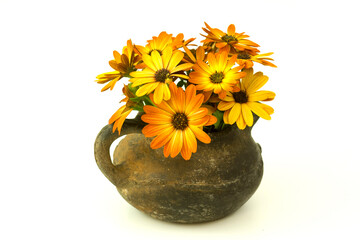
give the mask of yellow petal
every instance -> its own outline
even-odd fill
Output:
[[[275,97],[275,93],[270,91],[257,91],[257,92],[250,94],[249,97],[248,101],[250,102],[265,101],[269,101],[274,99]]]
[[[246,125],[245,121],[242,115],[237,119],[236,123],[239,129],[243,130],[244,128],[245,130]]]
[[[159,85],[155,88],[154,95],[154,103],[156,104],[160,104],[162,102],[164,95],[164,89],[163,87],[165,83],[159,83]]]
[[[236,103],[231,109],[229,113],[228,120],[229,120],[229,124],[234,124],[237,119],[239,118],[241,111],[241,107],[243,106],[238,103]]]
[[[153,62],[157,70],[158,69],[163,69],[163,61],[158,51],[152,51],[151,56]]]
[[[256,73],[252,81],[248,87],[247,89],[247,93],[250,94],[255,92],[263,86],[265,85],[269,78],[267,76],[260,74]]]
[[[268,120],[272,119],[271,118],[267,111],[268,110],[268,108],[266,107],[270,107],[272,109],[269,109],[270,110],[274,110],[271,107],[267,105],[255,102],[249,102],[247,103],[249,107],[255,114],[264,119]]]
[[[243,103],[245,104],[241,104],[242,115],[245,121],[248,126],[252,126],[253,124],[253,115],[251,111],[249,105],[248,107],[247,103]]]
[[[153,61],[152,57],[148,55],[144,54],[143,56],[142,54],[142,59],[146,66],[152,69],[152,70],[156,72],[158,70],[154,64]]]
[[[175,51],[172,56],[169,62],[167,70],[172,71],[179,63],[182,59],[184,55],[185,54],[180,51]]]
[[[231,108],[235,105],[235,102],[234,101],[230,102],[222,101],[218,104],[218,109],[222,111],[225,111]]]
[[[152,92],[159,84],[159,82],[155,82],[153,83],[149,83],[142,86],[136,91],[136,95],[139,96],[143,96]]]

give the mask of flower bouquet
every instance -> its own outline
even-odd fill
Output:
[[[124,85],[123,90],[125,97],[121,102],[125,103],[111,117],[108,124],[99,133],[95,142],[95,159],[101,171],[116,187],[125,200],[139,210],[157,219],[165,221],[181,223],[195,223],[211,221],[227,216],[238,209],[249,199],[259,186],[263,173],[263,164],[260,145],[255,142],[251,136],[252,125],[260,118],[269,119],[274,111],[272,107],[260,102],[274,100],[275,94],[270,91],[259,90],[269,79],[261,72],[254,73],[253,68],[254,62],[269,66],[276,67],[269,57],[272,53],[259,54],[258,45],[250,40],[244,33],[236,33],[234,24],[229,26],[226,33],[205,23],[204,30],[206,34],[201,46],[193,45],[194,38],[185,40],[183,34],[179,34],[175,37],[164,32],[153,38],[144,46],[135,45],[129,39],[121,54],[114,50],[114,59],[109,62],[114,71],[99,75],[96,81],[101,84],[106,84],[101,91],[112,90],[117,82],[124,78],[129,78],[129,83]],[[112,161],[109,152],[112,142],[122,135],[128,135],[117,145]],[[139,111],[135,119],[125,119],[133,111]],[[175,159],[169,161],[169,156]]]
[[[150,145],[153,150],[163,147],[163,156],[173,158],[180,153],[183,159],[188,160],[197,150],[197,140],[206,143],[210,143],[211,139],[207,133],[221,131],[234,124],[241,130],[253,125],[255,115],[268,120],[274,111],[272,107],[260,102],[273,100],[276,94],[270,91],[259,90],[269,79],[261,72],[254,72],[253,67],[255,62],[268,66],[276,67],[271,61],[270,57],[273,53],[260,54],[258,49],[259,45],[249,39],[245,33],[237,33],[233,24],[229,25],[226,33],[205,23],[202,45],[197,47],[193,42],[195,38],[185,40],[182,32],[176,36],[163,32],[149,40],[145,46],[135,45],[129,39],[121,54],[114,50],[114,59],[108,62],[114,71],[98,75],[96,82],[100,84],[106,84],[101,91],[112,90],[118,81],[128,77],[130,83],[124,85],[122,92],[126,97],[120,101],[124,103],[110,118],[109,124],[113,124],[113,133],[117,130],[120,134],[124,122],[130,112],[135,111],[142,113],[141,120],[147,124],[141,131],[146,137],[153,138]]]

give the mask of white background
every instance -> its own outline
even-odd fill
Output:
[[[359,239],[360,200],[358,99],[359,75],[359,17],[357,1],[293,1],[289,0],[257,1],[90,1],[20,1],[0,0],[0,104],[1,108],[0,127],[1,150],[0,181],[0,239],[260,239]],[[270,104],[276,109],[271,121],[259,120],[253,131],[253,138],[262,145],[265,170],[261,185],[252,198],[236,213],[222,220],[205,224],[183,225],[160,222],[141,213],[125,202],[112,185],[97,168],[93,155],[93,145],[96,135],[118,108],[122,88],[119,83],[112,92],[100,93],[101,86],[94,82],[96,75],[112,70],[108,65],[113,50],[120,51],[130,37],[134,43],[141,45],[162,31],[175,34],[182,32],[186,38],[196,37],[196,43],[200,44],[203,21],[225,31],[229,24],[235,24],[237,32],[246,32],[252,40],[260,44],[261,53],[273,51],[277,69],[255,65],[255,70],[262,71],[271,78],[263,89],[275,91],[278,96]]]

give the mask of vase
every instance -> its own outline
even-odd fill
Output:
[[[117,189],[123,198],[134,207],[154,218],[169,222],[184,223],[196,223],[212,221],[222,218],[236,211],[252,196],[260,184],[263,173],[263,164],[260,145],[255,142],[251,135],[251,126],[240,131],[235,124],[226,128],[223,131],[208,133],[211,139],[211,144],[198,143],[197,152],[192,154],[191,160],[186,161],[179,155],[174,158],[164,157],[162,148],[154,150],[150,148],[151,138],[145,138],[141,131],[145,125],[139,117],[132,119],[126,119],[121,131],[121,135],[112,132],[112,125],[105,126],[98,135],[95,142],[95,158],[98,166],[102,172]],[[110,156],[109,147],[118,137],[126,135],[115,149],[112,162]],[[254,124],[259,118],[254,114]]]

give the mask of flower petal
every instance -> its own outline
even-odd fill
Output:
[[[255,102],[249,102],[247,103],[249,107],[255,114],[264,119],[269,120],[271,119],[271,117],[267,111],[268,110],[273,110],[270,106],[263,104]],[[270,107],[271,109],[267,108]]]
[[[168,128],[163,131],[162,134],[159,135],[153,139],[150,145],[151,148],[153,149],[157,149],[163,146],[167,143],[168,143],[171,138],[173,137],[175,130],[174,128]]]
[[[231,109],[229,113],[228,120],[229,120],[229,124],[234,124],[235,122],[239,117],[241,113],[241,111],[242,105],[238,103],[236,103]]]
[[[173,158],[179,154],[182,148],[183,144],[183,131],[181,130],[175,130],[175,131],[169,143],[170,151],[170,156]]]
[[[253,115],[251,111],[249,105],[248,107],[247,103],[243,103],[245,104],[241,104],[242,115],[245,121],[248,126],[252,126],[253,124]]]
[[[225,111],[231,108],[235,105],[236,102],[234,101],[229,102],[225,101],[221,101],[218,105],[218,109],[222,111]]]
[[[209,143],[211,142],[211,138],[202,130],[198,127],[194,126],[189,125],[191,126],[189,126],[192,131],[198,140],[204,143]]]

